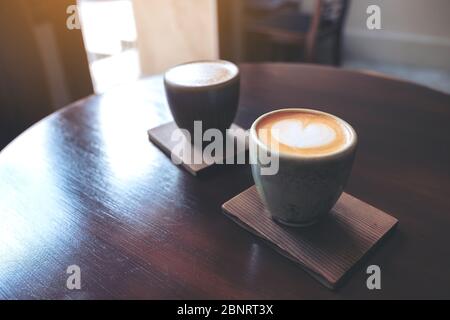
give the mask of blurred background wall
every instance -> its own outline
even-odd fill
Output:
[[[249,6],[260,7],[256,17],[270,17],[287,5],[301,13],[313,15],[316,8],[316,0],[106,0],[79,0],[83,33],[95,92],[102,92],[116,85],[150,75],[157,74],[176,64],[192,60],[224,58],[238,63],[273,61],[306,62],[297,48],[280,48],[287,52],[276,58],[264,52],[274,51],[274,44],[264,40],[253,42],[258,36],[248,34],[247,26],[254,13],[250,12]],[[450,0],[352,0],[350,4],[342,35],[342,67],[351,69],[375,71],[421,83],[443,91],[450,92],[450,21],[446,16],[450,9]],[[368,30],[366,26],[367,7],[373,4],[379,5],[381,9],[382,30]],[[333,51],[325,46],[319,52],[315,63],[330,64],[330,59],[325,56]],[[290,56],[286,61],[282,56]],[[332,2],[341,0],[323,0]]]
[[[424,67],[445,68],[450,70],[450,1],[446,0],[358,0],[352,2],[345,31],[345,45],[344,54],[347,59],[364,60],[379,62],[394,63]],[[376,4],[380,6],[382,14],[382,30],[371,31],[366,28],[366,8],[372,4]]]

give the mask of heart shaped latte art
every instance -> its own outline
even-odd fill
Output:
[[[329,144],[336,139],[336,133],[334,129],[323,123],[313,122],[306,125],[301,121],[289,119],[290,120],[280,120],[271,127],[271,135],[280,143],[296,148],[315,148],[324,146]]]

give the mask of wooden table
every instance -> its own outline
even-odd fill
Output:
[[[385,243],[366,259],[341,289],[335,292],[329,291],[294,264],[278,254],[224,216],[221,211],[222,203],[253,184],[249,167],[244,165],[226,167],[202,178],[197,178],[171,163],[170,159],[148,141],[146,130],[171,119],[165,100],[160,76],[113,90],[105,95],[88,97],[46,118],[28,130],[0,153],[0,298],[275,298],[300,299],[313,298],[450,298],[450,96],[411,83],[365,74],[317,66],[282,64],[257,65],[242,65],[242,97],[236,123],[247,128],[258,115],[275,108],[306,106],[333,113],[349,121],[359,133],[360,146],[347,192],[391,214],[400,220],[399,228]],[[372,264],[380,265],[382,273],[382,290],[369,291],[366,286],[366,267]],[[82,290],[66,289],[67,267],[74,264],[80,266]]]

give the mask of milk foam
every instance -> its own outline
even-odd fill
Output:
[[[336,138],[336,133],[333,128],[330,127],[323,123],[312,123],[304,124],[301,120],[293,119],[277,121],[271,128],[271,135],[279,142],[294,148],[315,148],[327,145],[334,141]]]
[[[258,137],[265,145],[279,152],[311,157],[325,155],[334,153],[344,149],[350,144],[353,138],[352,131],[344,122],[330,115],[306,109],[286,109],[271,113],[262,118],[256,125],[256,129]]]
[[[168,82],[183,86],[201,86],[219,84],[228,81],[237,75],[238,71],[237,67],[233,64],[226,61],[201,61],[180,65],[175,67],[166,72],[165,77]]]

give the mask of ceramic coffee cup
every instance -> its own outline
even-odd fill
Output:
[[[204,132],[209,129],[217,129],[224,133],[231,125],[235,117],[238,107],[240,88],[240,76],[238,67],[234,64],[230,62],[222,60],[213,60],[209,61],[196,61],[183,64],[173,67],[165,73],[164,82],[168,103],[175,122],[179,128],[187,130],[193,138],[194,132],[194,121],[201,121],[202,131]]]
[[[254,145],[250,149],[250,157],[252,165],[252,173],[258,192],[267,208],[273,219],[283,224],[291,226],[305,226],[313,224],[329,213],[341,195],[350,174],[355,155],[357,144],[357,135],[353,128],[345,121],[337,117],[327,113],[315,110],[298,108],[292,108],[273,111],[263,115],[254,122],[250,130],[250,143]],[[287,152],[285,148],[272,149],[259,138],[258,131],[262,122],[276,122],[278,118],[284,121],[294,117],[296,112],[310,114],[312,119],[324,117],[330,123],[341,126],[346,140],[340,140],[335,149],[322,148],[319,153],[309,152],[315,150],[310,148],[306,155],[294,148],[292,152]],[[260,158],[263,153],[278,157],[279,165],[278,173],[271,175],[263,175],[261,169],[263,165]],[[310,127],[308,130],[308,126],[302,128],[306,140],[316,141],[313,133],[324,129],[323,136],[329,140],[332,135],[327,135],[330,131],[321,125]],[[291,140],[296,140],[295,122],[290,121],[280,123],[285,126]],[[298,141],[300,146],[302,141]]]

